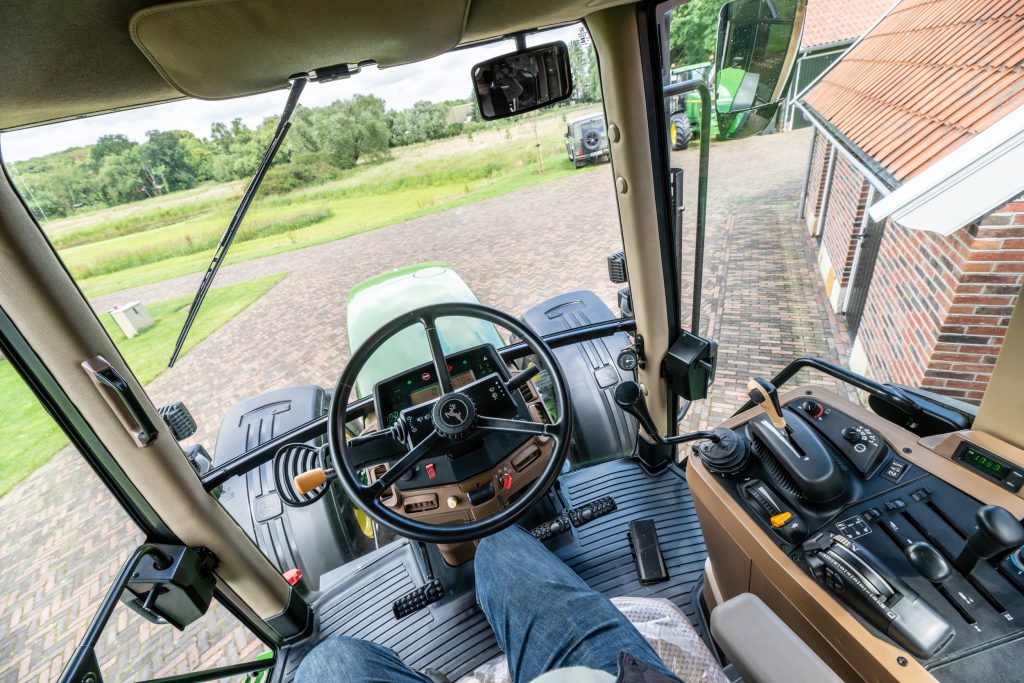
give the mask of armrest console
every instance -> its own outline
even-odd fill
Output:
[[[840,683],[841,679],[758,597],[750,593],[743,593],[719,605],[711,612],[711,630],[716,642],[745,680],[751,683],[789,683],[793,681],[817,681],[823,683]]]

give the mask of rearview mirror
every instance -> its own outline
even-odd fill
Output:
[[[780,106],[798,50],[807,0],[732,0],[721,7],[719,14],[714,85],[719,134],[722,139],[737,139],[759,133],[767,127]]]
[[[512,52],[475,65],[471,73],[482,119],[495,120],[531,111],[566,99],[572,94],[573,86],[567,46],[564,42],[556,42]]]

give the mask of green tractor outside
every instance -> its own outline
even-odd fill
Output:
[[[746,71],[736,67],[730,67],[715,75],[711,62],[704,62],[675,68],[670,71],[670,84],[700,78],[716,87],[716,107],[720,113],[729,113],[732,109],[734,97],[738,93],[746,75]],[[690,92],[684,96],[680,95],[668,99],[666,105],[669,112],[669,139],[673,151],[685,150],[693,139],[702,139],[700,127],[701,117],[701,101],[698,92]],[[745,118],[741,116],[733,118],[728,131],[719,131],[717,116],[711,116],[710,136],[717,139],[727,139],[744,124]]]

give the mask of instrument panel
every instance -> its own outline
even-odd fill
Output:
[[[376,414],[381,417],[383,427],[392,427],[404,410],[440,397],[441,393],[433,364],[428,362],[410,370],[378,382],[374,390]],[[503,379],[508,379],[508,373],[493,346],[486,344],[448,355],[448,368],[453,385],[456,390],[490,374],[499,373]]]

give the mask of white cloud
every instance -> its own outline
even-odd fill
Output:
[[[118,133],[140,142],[145,140],[145,133],[150,130],[184,129],[203,137],[209,136],[211,123],[241,118],[248,126],[254,126],[268,116],[279,114],[285,100],[284,90],[255,96],[219,101],[186,100],[7,133],[0,137],[0,147],[5,161],[18,161],[55,152],[72,147],[92,144],[101,135]],[[310,106],[323,105],[358,94],[373,94],[384,99],[388,108],[403,109],[421,100],[438,101],[468,97],[471,93],[470,68],[490,56],[515,49],[511,40],[485,46],[456,51],[418,63],[387,69],[372,67],[349,79],[325,84],[312,84],[306,88],[300,103]],[[570,41],[578,36],[578,24],[531,36],[528,42],[534,44],[556,40]]]

